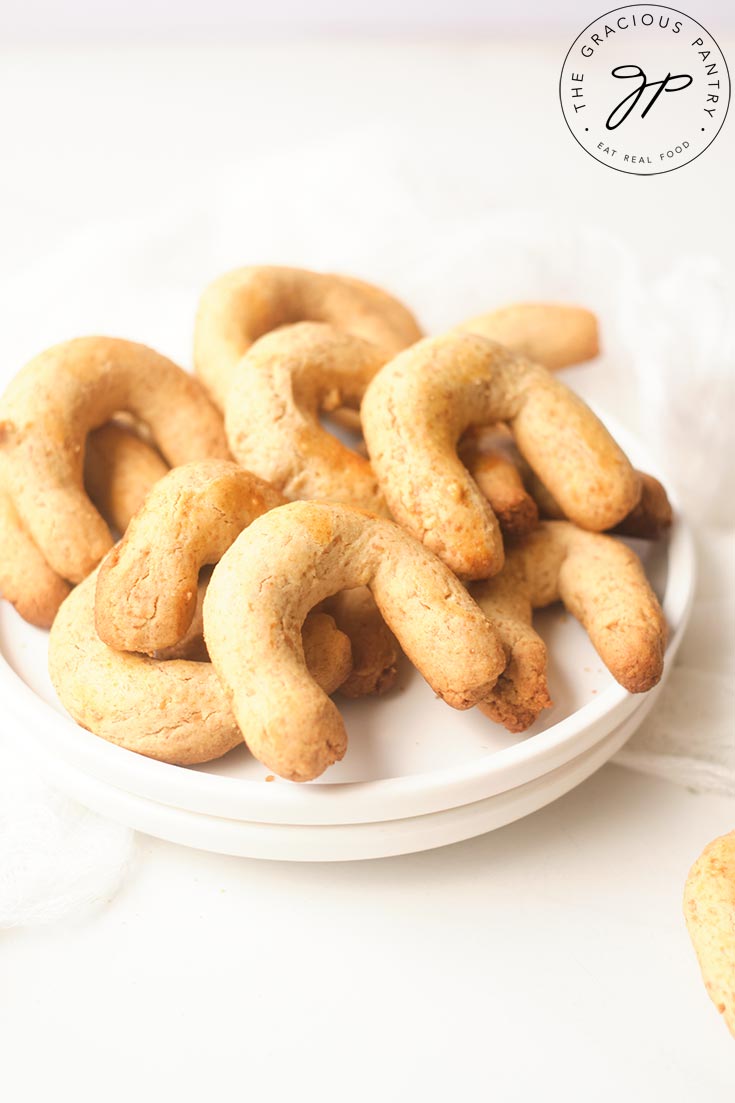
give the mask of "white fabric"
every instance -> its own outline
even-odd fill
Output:
[[[704,525],[698,536],[698,587],[689,627],[661,698],[643,725],[617,757],[616,762],[700,790],[735,796],[735,561],[735,532]]]
[[[639,260],[601,229],[580,227],[526,211],[488,214],[477,190],[465,191],[462,175],[439,182],[399,155],[366,165],[363,141],[335,149],[290,149],[288,156],[266,158],[221,182],[201,209],[168,209],[124,225],[88,227],[84,234],[15,275],[11,285],[0,288],[5,306],[2,374],[7,377],[34,352],[58,340],[84,332],[105,332],[142,340],[188,364],[196,296],[205,282],[223,270],[243,263],[278,262],[351,272],[387,285],[414,307],[429,332],[496,305],[521,299],[556,299],[585,303],[600,315],[605,350],[596,364],[566,372],[566,380],[645,438],[698,530],[701,578],[691,628],[660,704],[618,759],[621,763],[698,788],[735,793],[735,754],[733,684],[735,623],[732,490],[726,479],[735,458],[732,432],[734,339],[728,311],[733,295],[716,263],[705,258],[684,258],[661,278],[645,273]],[[109,894],[119,882],[130,852],[131,833],[89,814],[46,788],[0,739],[1,816],[0,823],[0,923],[47,921]]]
[[[96,815],[46,784],[31,761],[19,755],[7,738],[0,740],[0,927],[49,923],[109,898],[116,892],[127,869],[132,853],[133,833],[125,827]]]

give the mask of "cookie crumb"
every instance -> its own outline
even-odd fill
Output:
[[[267,775],[265,779],[266,782],[272,782],[275,780],[275,776],[271,774],[272,775]]]

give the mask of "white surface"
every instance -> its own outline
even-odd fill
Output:
[[[285,865],[212,856],[139,837],[135,871],[114,901],[77,923],[3,935],[0,1035],[3,1039],[2,1083],[13,1103],[33,1103],[67,1088],[75,1100],[127,1103],[134,1099],[356,1103],[495,1099],[515,1103],[537,1099],[613,1103],[731,1103],[734,1081],[733,1044],[704,992],[681,915],[681,893],[687,869],[706,841],[732,826],[731,801],[697,794],[614,767],[606,767],[577,790],[524,821],[464,844],[415,856],[348,865]]]
[[[735,1081],[733,1047],[702,986],[681,917],[680,900],[686,870],[708,840],[733,827],[733,802],[607,766],[578,790],[526,820],[471,842],[422,855],[343,866],[284,866],[206,855],[139,837],[137,860],[120,894],[77,923],[5,933],[0,959],[2,1086],[19,1103],[55,1095],[67,1083],[80,1103],[158,1095],[180,1099],[351,1100],[541,1099],[731,1103]],[[607,171],[578,149],[562,120],[555,86],[568,41],[546,44],[383,46],[363,42],[322,48],[18,51],[0,57],[0,135],[7,170],[0,175],[4,370],[10,370],[51,341],[93,327],[139,337],[188,360],[191,310],[201,283],[224,267],[253,259],[343,267],[402,287],[403,272],[426,272],[421,305],[437,327],[451,320],[447,294],[465,296],[470,314],[517,274],[510,255],[487,252],[487,279],[472,278],[458,247],[450,276],[433,266],[435,237],[462,232],[468,257],[483,247],[479,229],[501,208],[535,208],[556,237],[585,222],[603,227],[583,248],[572,235],[550,266],[539,259],[525,295],[545,294],[560,274],[567,295],[583,299],[613,277],[629,291],[649,339],[668,333],[685,369],[692,321],[681,298],[702,312],[701,291],[717,296],[735,253],[735,221],[724,216],[735,188],[732,117],[711,149],[692,165],[651,182]],[[639,404],[626,351],[609,338],[598,397],[638,428],[656,431],[649,399]],[[722,663],[729,627],[722,605],[733,572],[730,552],[701,608],[697,662]],[[110,219],[118,223],[104,266],[87,263]],[[135,251],[141,219],[160,229],[154,254]],[[706,316],[713,346],[691,371],[723,357],[717,317]],[[688,400],[691,411],[727,408],[708,386]],[[705,460],[716,472],[718,448],[688,451],[679,436],[681,461]],[[605,325],[630,333],[631,311],[605,313]],[[732,715],[720,695],[712,722],[725,729]],[[610,234],[636,250],[638,264],[610,245]],[[712,258],[698,267],[681,266],[682,253]],[[668,350],[653,379],[665,386]],[[719,43],[732,62],[735,41],[723,35]]]

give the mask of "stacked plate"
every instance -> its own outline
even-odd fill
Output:
[[[423,679],[405,663],[397,690],[385,698],[341,703],[350,739],[347,756],[319,781],[300,786],[274,777],[242,747],[218,761],[195,768],[182,768],[150,760],[105,742],[77,726],[59,704],[47,674],[47,634],[25,624],[5,603],[0,610],[0,690],[10,733],[36,756],[40,767],[56,785],[94,810],[150,834],[195,847],[237,855],[298,861],[365,859],[428,849],[475,836],[527,815],[572,789],[611,757],[635,731],[654,704],[662,685],[645,695],[631,696],[612,680],[578,623],[556,607],[539,614],[534,623],[550,648],[549,682],[554,704],[526,734],[513,736],[475,710],[460,713],[437,701]],[[662,601],[670,631],[666,667],[668,673],[688,619],[695,579],[692,539],[684,522],[678,518],[668,538],[653,545],[634,544]],[[617,432],[635,463],[646,465],[634,443]]]

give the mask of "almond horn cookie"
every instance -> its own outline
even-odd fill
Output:
[[[459,455],[496,515],[504,538],[519,539],[536,525],[540,511],[545,519],[565,520],[563,512],[553,497],[508,440],[502,439],[500,445],[492,442],[492,436],[498,437],[501,426],[495,426],[489,435],[486,430],[468,431],[459,444]],[[637,470],[641,488],[640,499],[627,516],[609,531],[615,534],[650,540],[657,540],[670,528],[673,521],[673,511],[664,486],[653,476]],[[486,443],[488,436],[492,443]]]
[[[667,631],[661,607],[646,578],[642,565],[633,551],[610,536],[586,532],[569,523],[545,521],[523,541],[509,548],[502,572],[471,587],[471,593],[495,627],[505,648],[507,665],[489,696],[479,705],[482,711],[514,732],[524,731],[550,702],[546,680],[546,647],[532,627],[532,610],[560,600],[586,630],[598,654],[614,678],[631,693],[645,692],[657,684],[662,674]]]
[[[539,517],[537,504],[524,485],[517,464],[499,447],[485,445],[483,437],[484,430],[480,429],[466,432],[459,443],[458,455],[489,504],[496,517],[504,540],[518,540],[537,527]]]
[[[227,398],[225,422],[229,445],[237,461],[278,488],[288,498],[324,498],[386,514],[385,501],[368,460],[348,448],[320,424],[319,411],[345,407],[358,408],[368,385],[387,358],[375,345],[322,324],[304,323],[285,327],[258,340],[240,362]]]
[[[377,345],[386,358],[420,339],[421,332],[415,318],[403,304],[383,290],[355,278],[319,273],[297,268],[273,266],[244,267],[227,273],[210,284],[201,297],[195,325],[194,346],[195,369],[214,402],[224,410],[236,366],[253,343],[271,330],[302,321],[322,322]]]
[[[279,491],[233,462],[212,460],[184,465],[173,470],[155,484],[142,509],[133,518],[121,542],[110,552],[101,565],[97,586],[97,630],[102,640],[115,649],[172,657],[206,658],[206,648],[195,620],[204,594],[199,575],[202,567],[216,563],[245,527],[261,514],[286,502]],[[399,647],[382,620],[368,591],[361,594],[338,594],[328,610],[351,641],[357,666],[344,690],[349,697],[385,691],[393,682]]]
[[[168,473],[169,467],[155,448],[142,439],[129,427],[113,420],[88,435],[84,466],[84,484],[90,499],[110,526],[120,534],[124,533],[131,519],[140,507],[155,483]]]
[[[649,540],[659,539],[671,527],[673,520],[673,510],[665,489],[661,482],[653,476],[644,472],[638,471],[641,485],[641,496],[638,502],[622,521],[609,530],[615,534]]]
[[[641,539],[654,540],[660,538],[671,526],[673,519],[673,511],[664,487],[655,477],[637,470],[641,488],[640,499],[629,513],[616,525],[609,530],[615,533]],[[525,474],[525,482],[542,515],[551,519],[564,519],[564,513],[556,499],[533,472],[529,470]]]
[[[49,670],[54,687],[64,707],[78,724],[104,739],[141,754],[173,764],[190,765],[219,758],[244,740],[212,663],[172,659],[164,661],[112,649],[99,638],[95,626],[95,592],[98,578],[96,571],[70,593],[62,605],[52,627],[49,640]],[[306,665],[325,694],[332,693],[351,671],[350,643],[325,613],[312,614],[310,628],[304,631],[303,644]],[[263,640],[256,642],[258,650],[263,648]]]
[[[0,477],[0,597],[10,602],[24,620],[40,628],[50,627],[61,603],[71,590],[69,584],[50,568],[23,524]]]
[[[459,454],[496,514],[504,536],[515,538],[523,534],[513,514],[509,514],[509,503],[522,517],[529,501],[537,515],[539,510],[544,518],[555,520],[566,519],[558,503],[519,453],[506,426],[498,425],[469,431],[460,440]],[[652,540],[660,538],[673,523],[673,511],[664,487],[656,478],[641,471],[637,471],[641,487],[640,499],[627,516],[609,531],[616,534]],[[522,498],[518,490],[518,479],[526,490],[526,499]]]
[[[338,629],[348,638],[351,645],[352,664],[348,675],[338,688],[340,694],[349,698],[384,694],[394,686],[400,652],[397,642],[380,615],[371,593],[365,586],[344,591],[321,605],[318,612],[312,611],[304,622],[302,633],[305,653],[309,655],[309,667],[318,684],[325,684],[333,667],[333,649],[319,652],[319,634],[324,635],[319,612],[328,614]],[[203,630],[203,602],[211,574],[211,568],[205,568],[199,574],[197,604],[193,619],[184,636],[172,647],[156,650],[154,657],[160,659],[189,659],[197,661],[209,661]]]
[[[458,441],[467,428],[507,421],[520,452],[561,504],[566,515],[581,527],[599,532],[616,524],[633,509],[640,496],[640,480],[625,455],[588,406],[542,366],[525,361],[494,342],[469,334],[454,333],[420,342],[391,360],[370,383],[360,409],[370,459],[393,516],[463,578],[471,580],[490,577],[503,567],[503,543],[497,517],[457,454]]]
[[[352,645],[352,672],[339,689],[341,695],[351,698],[357,698],[369,695],[381,695],[389,691],[395,683],[400,649],[395,637],[384,621],[370,591],[366,586],[342,591],[324,603],[322,608],[332,616],[338,628],[350,638]]]
[[[20,519],[49,566],[63,578],[76,583],[88,575],[113,543],[108,527],[91,502],[82,484],[86,434],[108,421],[117,411],[128,411],[148,427],[165,460],[173,466],[194,459],[229,456],[220,415],[208,401],[198,382],[169,360],[145,346],[116,338],[79,338],[51,348],[32,360],[9,385],[0,405],[0,454],[3,460],[7,486]]]
[[[168,647],[156,649],[151,656],[158,659],[186,659],[202,662],[210,662],[204,638],[203,629],[203,603],[209,581],[211,577],[211,567],[204,567],[199,573],[197,588],[196,604],[191,623],[182,637],[174,644]],[[304,625],[304,631],[309,622]]]
[[[503,345],[518,355],[552,370],[556,370],[592,359],[599,354],[599,339],[597,318],[591,311],[577,306],[531,302],[511,305],[470,319],[460,324],[457,329],[488,338]]]
[[[97,586],[96,627],[102,641],[116,649],[150,654],[177,644],[187,634],[195,614],[200,568],[217,562],[245,527],[260,515],[286,501],[272,486],[228,460],[206,460],[179,466],[154,485],[141,510],[133,517],[122,540],[109,552],[100,567]]]
[[[168,471],[168,467],[157,452],[125,426],[110,422],[88,435],[85,456],[84,482],[91,500],[111,527],[122,533],[154,483]],[[0,490],[0,596],[11,602],[26,621],[42,628],[49,628],[61,603],[70,591],[70,585],[50,568],[21,522],[8,491]]]
[[[687,878],[684,895],[684,913],[688,929],[697,957],[707,991],[731,1033],[735,1038],[735,830],[709,843],[692,867]]]
[[[379,610],[406,653],[437,694],[455,708],[468,708],[487,697],[505,663],[505,655],[491,624],[450,571],[430,552],[394,523],[351,508],[330,503],[294,502],[259,517],[242,533],[215,568],[204,602],[205,636],[210,655],[232,702],[233,710],[253,755],[282,777],[301,782],[318,777],[330,765],[343,757],[347,740],[343,721],[335,705],[316,684],[305,666],[300,630],[308,610],[341,590],[369,585]]]

